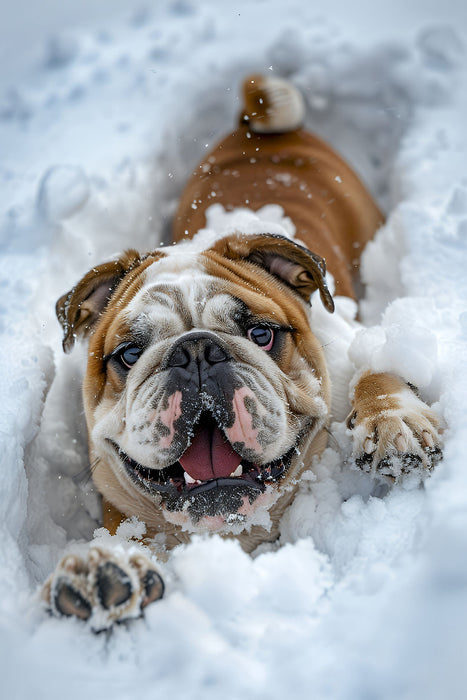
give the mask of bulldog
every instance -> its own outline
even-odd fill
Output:
[[[236,130],[221,141],[194,171],[182,195],[173,222],[173,246],[161,247],[143,255],[129,249],[117,259],[95,267],[57,303],[57,314],[64,331],[63,349],[70,351],[77,337],[90,340],[83,392],[93,482],[102,496],[103,525],[112,535],[124,520],[134,515],[146,524],[146,543],[164,540],[165,551],[189,540],[192,533],[213,533],[236,538],[247,552],[278,537],[281,517],[294,498],[302,474],[326,446],[332,387],[322,346],[313,333],[310,297],[332,314],[335,306],[326,279],[326,267],[332,274],[338,294],[354,298],[360,252],[384,220],[382,213],[357,175],[328,145],[301,127],[305,111],[301,95],[290,83],[270,76],[250,76],[243,85],[243,107]],[[390,374],[366,372],[354,383],[348,429],[353,437],[355,465],[375,475],[396,481],[416,467],[429,472],[440,457],[440,429],[435,414],[402,379]],[[95,630],[135,616],[163,594],[164,584],[152,559],[140,551],[90,546],[64,557],[44,586],[43,595],[53,614],[89,620]],[[232,231],[215,241],[195,234],[205,226],[208,206],[219,203],[228,211],[244,206],[255,212],[269,203],[279,204],[296,229],[294,240],[270,231]]]

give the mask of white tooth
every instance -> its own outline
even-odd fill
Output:
[[[230,477],[237,477],[241,476],[243,472],[242,466],[240,463],[239,465],[230,475]]]
[[[185,470],[184,472],[184,476],[186,483],[191,484],[197,483],[197,481],[190,476]]]

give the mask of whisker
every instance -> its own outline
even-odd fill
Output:
[[[89,469],[91,473],[92,474],[95,470],[95,469],[100,461],[101,461],[100,457],[98,457],[89,465]]]
[[[99,456],[90,464],[85,467],[79,472],[72,477],[73,482],[77,484],[81,484],[86,485],[90,482],[92,478],[92,474],[100,460]]]
[[[72,477],[72,481],[77,485],[81,485],[81,484],[85,485],[90,481],[91,477],[91,473],[89,469],[89,467],[86,467]]]
[[[328,342],[320,345],[321,349],[323,349],[334,343],[338,340],[338,338],[334,338]]]
[[[341,449],[337,440],[331,431],[327,426],[324,426],[325,431],[328,433],[330,443],[334,444],[332,445],[337,452],[341,453]]]

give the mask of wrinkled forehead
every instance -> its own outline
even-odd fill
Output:
[[[228,282],[208,273],[201,259],[192,253],[163,258],[150,265],[142,274],[138,290],[125,312],[126,320],[131,326],[140,325],[153,326],[157,329],[161,324],[166,325],[171,322],[182,322],[185,327],[209,327],[218,322],[224,325],[229,319],[233,319],[241,310],[242,304],[240,300],[232,295]]]

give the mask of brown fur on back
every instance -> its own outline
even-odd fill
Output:
[[[326,259],[326,264],[336,281],[336,294],[355,296],[353,284],[361,251],[383,220],[383,215],[360,180],[345,162],[326,144],[315,136],[302,129],[280,134],[259,134],[251,132],[246,124],[241,124],[238,129],[224,139],[196,169],[184,190],[173,224],[173,238],[176,242],[193,235],[206,224],[205,211],[211,204],[220,203],[228,210],[238,207],[247,207],[255,211],[268,203],[280,204],[296,226],[296,235],[308,248]]]

